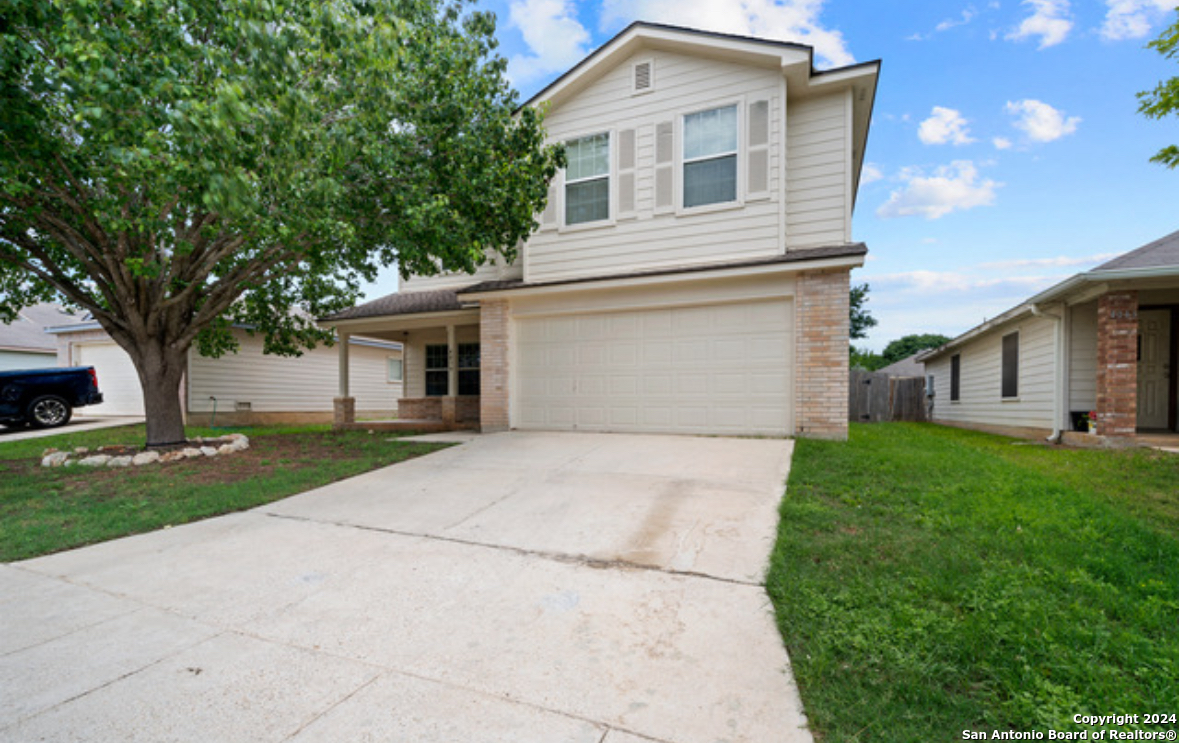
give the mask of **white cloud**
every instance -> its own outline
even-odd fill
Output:
[[[604,0],[601,11],[601,23],[604,28],[616,27],[637,19],[667,23],[710,31],[775,39],[800,43],[814,47],[819,67],[850,65],[855,60],[847,47],[841,32],[827,28],[818,20],[824,0],[703,0]]]
[[[1081,121],[1080,117],[1066,117],[1064,113],[1050,105],[1034,99],[1027,99],[1017,102],[1007,102],[1006,111],[1010,114],[1019,116],[1013,125],[1026,134],[1029,139],[1035,142],[1050,142],[1074,132]]]
[[[1068,0],[1023,0],[1022,4],[1033,7],[1033,14],[1024,19],[1018,27],[1006,35],[1008,39],[1020,41],[1035,37],[1040,39],[1039,48],[1043,49],[1063,42],[1073,27],[1073,22],[1070,17]]]
[[[952,143],[956,145],[964,145],[976,141],[969,136],[968,121],[956,110],[938,106],[934,106],[930,117],[921,122],[918,131],[919,139],[926,144],[941,144]]]
[[[1088,256],[1078,257],[1059,256],[1048,258],[1026,259],[1019,259],[979,264],[978,268],[990,270],[1003,270],[1015,268],[1050,267],[1068,267],[1084,265],[1095,265],[1110,260],[1119,254],[1113,253],[1105,253]]]
[[[992,140],[994,147],[999,150],[1004,150],[1008,149],[1013,145],[1010,139],[1003,137],[994,137]]]
[[[1176,5],[1175,0],[1105,0],[1108,8],[1105,21],[1101,29],[1102,38],[1113,41],[1142,38],[1150,33],[1152,25],[1157,22]]]
[[[930,220],[937,219],[953,212],[994,204],[997,189],[1003,184],[989,179],[980,180],[976,167],[972,161],[955,161],[947,166],[939,166],[930,176],[917,169],[904,169],[899,177],[905,182],[904,188],[892,192],[889,199],[877,209],[877,215],[884,219],[907,216],[922,216]]]
[[[1037,275],[990,278],[979,278],[968,273],[949,271],[916,270],[868,277],[874,289],[887,286],[893,291],[906,291],[927,294],[941,292],[964,292],[985,289],[992,290],[1015,289],[1021,290],[1045,287],[1060,280],[1062,276],[1045,276]]]
[[[528,55],[514,55],[509,62],[509,77],[518,85],[571,67],[583,58],[589,51],[590,34],[576,18],[576,4],[571,0],[513,0],[509,7],[509,23],[518,28],[532,53]]]
[[[876,165],[872,163],[865,163],[862,169],[860,179],[860,187],[876,181],[882,180],[884,176],[880,168]]]
[[[935,27],[935,32],[943,32],[956,27],[968,24],[975,16],[976,12],[972,6],[962,11],[960,18],[954,20],[953,18],[944,20]]]

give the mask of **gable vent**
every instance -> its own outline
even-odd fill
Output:
[[[652,89],[653,84],[652,65],[652,61],[644,61],[634,65],[633,74],[634,92],[639,93],[646,92]]]

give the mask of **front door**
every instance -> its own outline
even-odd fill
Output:
[[[1139,312],[1139,352],[1137,406],[1137,428],[1142,429],[1166,429],[1168,424],[1169,398],[1171,315],[1170,310],[1147,310]]]

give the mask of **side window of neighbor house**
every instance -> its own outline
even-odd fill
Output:
[[[458,395],[480,395],[480,344],[475,343],[458,344]]]
[[[685,115],[683,121],[683,207],[688,208],[717,203],[734,202],[737,198],[738,125],[736,104],[706,111]]]
[[[609,181],[610,169],[609,134],[603,133],[566,142],[567,165],[565,176],[565,225],[573,225],[608,220],[610,216],[609,210],[610,192]]]
[[[425,382],[426,396],[446,396],[448,391],[448,348],[446,344],[426,345]]]
[[[1002,338],[1002,371],[1001,394],[1003,398],[1013,398],[1018,396],[1019,348],[1019,335],[1017,331]]]
[[[960,400],[960,385],[961,363],[960,354],[954,354],[950,360],[950,398],[951,402]]]
[[[403,363],[402,359],[389,357],[387,360],[387,383],[399,383],[403,381]]]

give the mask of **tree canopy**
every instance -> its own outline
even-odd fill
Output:
[[[891,364],[904,359],[920,351],[940,347],[951,340],[948,336],[937,334],[911,334],[892,341],[882,351],[881,356],[884,362],[882,366]]]
[[[504,75],[506,62],[495,54],[494,16],[470,10],[457,0],[9,0],[0,18],[0,319],[11,319],[20,307],[52,298],[89,311],[134,360],[145,392],[149,444],[184,436],[176,394],[189,346],[213,356],[234,349],[233,323],[264,334],[266,351],[291,354],[332,337],[313,319],[355,304],[362,281],[372,281],[381,266],[397,263],[403,275],[475,269],[494,250],[509,256],[531,230],[563,154],[545,145],[540,111],[521,108]]]
[[[1160,82],[1152,91],[1145,91],[1138,94],[1140,102],[1139,111],[1149,117],[1159,119],[1172,115],[1179,114],[1179,75]],[[1174,23],[1162,32],[1159,37],[1147,45],[1168,59],[1175,59],[1179,52],[1179,18]],[[1172,168],[1179,166],[1179,145],[1164,146],[1151,159]]]

